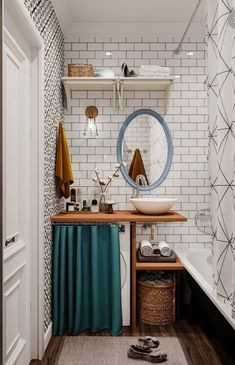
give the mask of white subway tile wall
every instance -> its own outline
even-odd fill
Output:
[[[174,147],[174,156],[172,165],[169,175],[162,185],[149,194],[161,197],[172,197],[180,199],[174,208],[188,217],[188,221],[183,223],[163,224],[157,224],[157,230],[156,241],[165,240],[173,247],[207,247],[211,241],[211,237],[199,231],[195,226],[194,218],[197,210],[209,207],[209,188],[207,156],[208,152],[207,111],[207,95],[204,83],[206,76],[205,45],[203,39],[199,37],[190,38],[183,44],[182,51],[179,55],[174,55],[172,51],[178,46],[177,39],[166,37],[141,37],[135,36],[119,37],[77,37],[77,42],[69,39],[65,39],[65,75],[67,75],[67,64],[72,63],[91,63],[95,66],[105,68],[112,68],[117,75],[121,75],[121,66],[124,61],[138,73],[138,66],[146,64],[156,64],[169,67],[172,75],[178,75],[173,85],[166,115],[164,115],[165,107],[164,91],[130,91],[124,92],[123,110],[112,110],[112,91],[72,91],[72,108],[64,114],[65,122],[75,180],[74,186],[82,188],[82,195],[84,199],[88,199],[95,189],[93,179],[95,166],[99,166],[105,179],[114,170],[114,166],[117,161],[116,154],[116,148],[118,133],[127,116],[134,111],[141,108],[149,108],[155,110],[163,116],[169,127],[172,134]],[[110,197],[117,202],[116,209],[132,209],[128,198],[133,194],[133,190],[121,177],[112,181],[109,191]],[[97,126],[100,134],[95,140],[82,136],[85,123],[85,108],[89,105],[95,105],[98,109]],[[149,228],[145,229],[140,225],[137,232],[137,241],[143,236],[149,238]],[[186,55],[189,50],[195,53],[191,56]],[[112,53],[109,57],[106,52]],[[209,221],[204,223],[209,226]]]

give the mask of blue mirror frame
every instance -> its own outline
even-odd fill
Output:
[[[166,137],[168,150],[167,156],[167,160],[163,171],[160,177],[153,183],[147,186],[141,186],[139,187],[141,191],[149,191],[154,189],[161,185],[166,178],[169,172],[172,163],[173,155],[173,143],[171,134],[169,129],[165,121],[160,114],[150,109],[139,109],[128,116],[121,128],[119,132],[117,143],[117,159],[120,164],[123,162],[123,145],[125,133],[129,125],[133,120],[135,118],[142,115],[142,114],[149,115],[155,118],[161,125],[164,131]],[[137,188],[137,184],[132,180],[128,174],[125,167],[122,165],[120,170],[126,182],[134,188]]]

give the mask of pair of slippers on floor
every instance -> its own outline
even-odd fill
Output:
[[[158,350],[156,350],[161,342],[157,339],[158,338],[145,336],[143,337],[139,337],[138,339],[138,343],[135,345],[131,345],[130,349],[128,351],[128,357],[135,359],[139,359],[147,361],[154,363],[159,363],[167,360],[167,354]]]

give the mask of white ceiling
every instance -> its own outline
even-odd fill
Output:
[[[67,0],[68,8],[73,22],[142,22],[187,22],[198,1],[199,0],[112,0],[89,0]],[[202,5],[195,19],[202,22],[204,14]]]
[[[186,24],[189,20],[196,5],[199,0],[114,0],[52,0],[58,17],[65,33],[71,33],[71,28],[75,29],[77,27],[84,27],[85,24],[95,24],[99,26],[106,24],[117,26],[122,24],[131,25],[138,23],[150,25],[162,24]],[[202,0],[200,7],[194,19],[195,24],[201,23],[204,21],[205,11],[205,0]]]

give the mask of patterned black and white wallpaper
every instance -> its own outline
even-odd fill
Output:
[[[44,244],[44,305],[44,320],[45,332],[51,321],[51,275],[52,243],[52,230],[50,217],[55,214],[60,210],[60,202],[56,193],[54,177],[55,166],[56,144],[57,126],[63,115],[62,97],[61,88],[61,78],[63,75],[64,53],[63,55],[64,37],[57,18],[50,0],[24,0],[24,3],[34,21],[36,26],[40,33],[44,41],[45,53],[45,100],[45,112],[44,129],[45,146],[44,161],[45,175],[44,194],[45,198],[44,213],[45,235]]]

